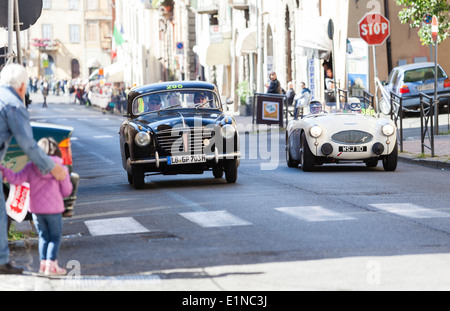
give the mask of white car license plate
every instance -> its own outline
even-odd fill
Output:
[[[422,91],[433,90],[434,88],[434,84],[424,84],[426,85],[421,85],[416,87],[417,91]]]
[[[339,152],[367,152],[367,146],[340,146],[339,148]]]
[[[205,153],[200,155],[194,155],[176,156],[168,157],[167,161],[168,165],[175,165],[186,164],[201,163],[205,163],[206,161],[206,157]]]

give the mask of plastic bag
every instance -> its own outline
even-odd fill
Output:
[[[26,182],[20,185],[10,185],[10,189],[8,198],[6,202],[6,210],[8,215],[14,220],[20,223],[24,220],[26,216],[29,209],[30,203],[30,184]]]

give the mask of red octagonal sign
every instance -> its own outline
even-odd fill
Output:
[[[364,17],[358,24],[359,33],[360,37],[370,45],[379,45],[383,44],[390,34],[390,22],[382,14],[376,13],[367,13]]]

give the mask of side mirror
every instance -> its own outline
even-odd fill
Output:
[[[226,103],[227,105],[231,105],[234,104],[234,100],[230,98],[227,98]]]

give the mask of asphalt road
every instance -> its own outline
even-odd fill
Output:
[[[450,286],[450,195],[448,191],[449,172],[399,162],[397,172],[384,172],[381,164],[375,169],[359,164],[325,165],[310,173],[286,166],[284,159],[284,133],[275,132],[267,138],[263,134],[241,133],[243,155],[237,184],[230,184],[213,178],[212,174],[146,177],[146,187],[138,192],[128,184],[126,174],[121,165],[118,132],[122,117],[71,104],[51,104],[47,110],[35,104],[30,111],[33,120],[70,125],[75,128],[72,141],[74,168],[81,178],[74,218],[65,219],[60,263],[67,263],[70,277],[62,279],[39,278],[32,276],[0,276],[0,290],[19,285],[24,289],[77,290],[107,289],[196,290],[448,290]],[[16,262],[25,265],[29,271],[38,271],[37,248],[12,252]]]

